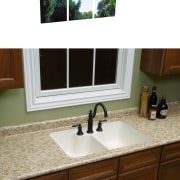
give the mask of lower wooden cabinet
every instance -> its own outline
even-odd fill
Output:
[[[117,175],[109,177],[106,178],[103,178],[103,180],[117,180]]]
[[[159,180],[180,180],[180,158],[178,159],[174,159],[174,160],[163,163],[160,165],[159,176]]]
[[[118,167],[118,163],[119,159],[118,158],[115,158],[111,159],[98,162],[85,165],[70,169],[69,172],[69,180],[78,180],[82,179],[95,180],[101,180],[99,179],[106,180],[117,179]]]
[[[29,179],[32,180],[68,180],[68,170],[64,170],[66,171],[63,171],[55,173],[50,174],[37,177]]]
[[[158,174],[158,169],[161,151],[161,150],[160,146],[159,148],[156,148],[139,152],[127,155],[120,157],[119,174],[119,180],[157,180]]]
[[[88,164],[76,167],[59,172],[38,177],[33,178],[30,180],[180,180],[180,142],[164,146],[138,152],[110,159]]]
[[[177,143],[168,145],[162,147],[162,153],[160,166],[159,171],[159,179],[157,180],[180,180],[180,143]]]
[[[158,165],[152,165],[154,166],[149,166],[142,168],[138,168],[140,169],[130,171],[125,173],[119,174],[119,180],[157,180],[158,170]]]
[[[31,180],[117,180],[118,168],[118,164],[119,158],[117,157],[118,158],[114,158],[97,162],[84,165],[60,172],[37,177],[30,179]]]
[[[156,148],[142,151],[120,157],[120,159],[119,172],[121,173],[133,170],[144,167],[155,164],[158,164],[160,159],[161,150],[160,146],[159,148]]]

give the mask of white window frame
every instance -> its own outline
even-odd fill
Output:
[[[63,93],[59,90],[51,90],[41,91],[40,84],[40,79],[39,62],[37,58],[40,58],[38,53],[39,49],[23,49],[24,71],[25,81],[26,101],[27,107],[27,111],[34,111],[48,109],[64,107],[71,106],[86,104],[92,103],[109,101],[130,98],[131,86],[135,49],[118,49],[118,57],[117,72],[116,83],[109,85],[113,88],[110,88],[105,85],[100,85],[96,88],[92,90],[91,87],[72,88],[74,93],[66,93],[63,89]],[[81,92],[78,92],[78,89],[81,89]]]
[[[95,77],[95,65],[96,49],[93,50],[93,65],[92,82],[93,80],[92,85],[81,87],[79,87],[69,88],[69,53],[69,49],[67,49],[67,88],[58,89],[48,90],[41,90],[40,83],[41,85],[40,78],[40,63],[39,59],[40,55],[39,53],[39,49],[35,49],[34,52],[35,62],[34,66],[36,74],[35,82],[36,86],[36,94],[38,97],[43,96],[48,96],[62,94],[71,94],[88,91],[96,91],[104,89],[104,90],[117,88],[121,87],[119,83],[115,83],[103,85],[94,85]],[[120,78],[118,77],[121,77],[120,71],[118,71],[116,75],[116,81],[119,82],[120,82]],[[118,69],[121,68],[121,63],[117,63]]]

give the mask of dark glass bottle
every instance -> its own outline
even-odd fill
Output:
[[[156,88],[155,85],[152,89],[152,93],[149,98],[148,109],[148,115],[149,119],[154,120],[156,119],[157,107],[156,109],[157,105],[157,97],[156,92]]]
[[[155,85],[152,89],[152,93],[149,98],[149,108],[153,106],[151,105],[157,105],[157,98],[156,91],[156,87]]]
[[[167,117],[168,109],[168,105],[166,104],[166,100],[163,96],[162,99],[157,108],[157,118],[164,119]]]

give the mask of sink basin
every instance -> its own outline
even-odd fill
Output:
[[[121,121],[115,121],[117,122],[105,123],[103,125],[103,131],[101,132],[95,133],[93,136],[101,143],[109,149],[112,149],[119,148],[131,145],[148,141],[150,138],[143,134],[139,131],[132,127],[126,123]]]
[[[62,131],[56,132],[54,132],[50,134],[51,138],[63,149],[65,153],[71,157],[78,157],[92,154],[107,150],[107,148],[100,143],[94,138],[90,135],[89,134],[85,134],[81,136],[76,135],[77,130],[76,129],[73,129],[69,130]]]
[[[84,135],[80,136],[76,135],[77,131],[77,129],[72,129],[56,132],[51,133],[50,136],[62,149],[68,156],[73,157],[79,157],[89,155],[94,153],[98,153],[104,151],[110,150],[123,147],[145,142],[149,140],[150,138],[126,123],[121,121],[114,121],[116,122],[111,122],[103,123],[102,127],[104,131],[100,132],[98,132],[94,129],[98,128],[96,123],[93,128],[95,133],[91,134],[87,134],[86,132],[87,130],[87,126],[83,128]]]

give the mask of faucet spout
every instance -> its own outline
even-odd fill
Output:
[[[93,113],[91,109],[89,112],[88,123],[88,128],[87,133],[93,133],[93,119],[96,115],[98,105],[99,106],[101,106],[103,110],[104,114],[104,117],[108,117],[107,110],[105,106],[103,106],[105,105],[101,103],[97,103],[94,108],[94,112]]]
[[[97,103],[94,108],[93,119],[96,115],[98,105],[99,106],[101,106],[104,112],[104,117],[108,117],[107,110],[104,104],[102,103]]]

